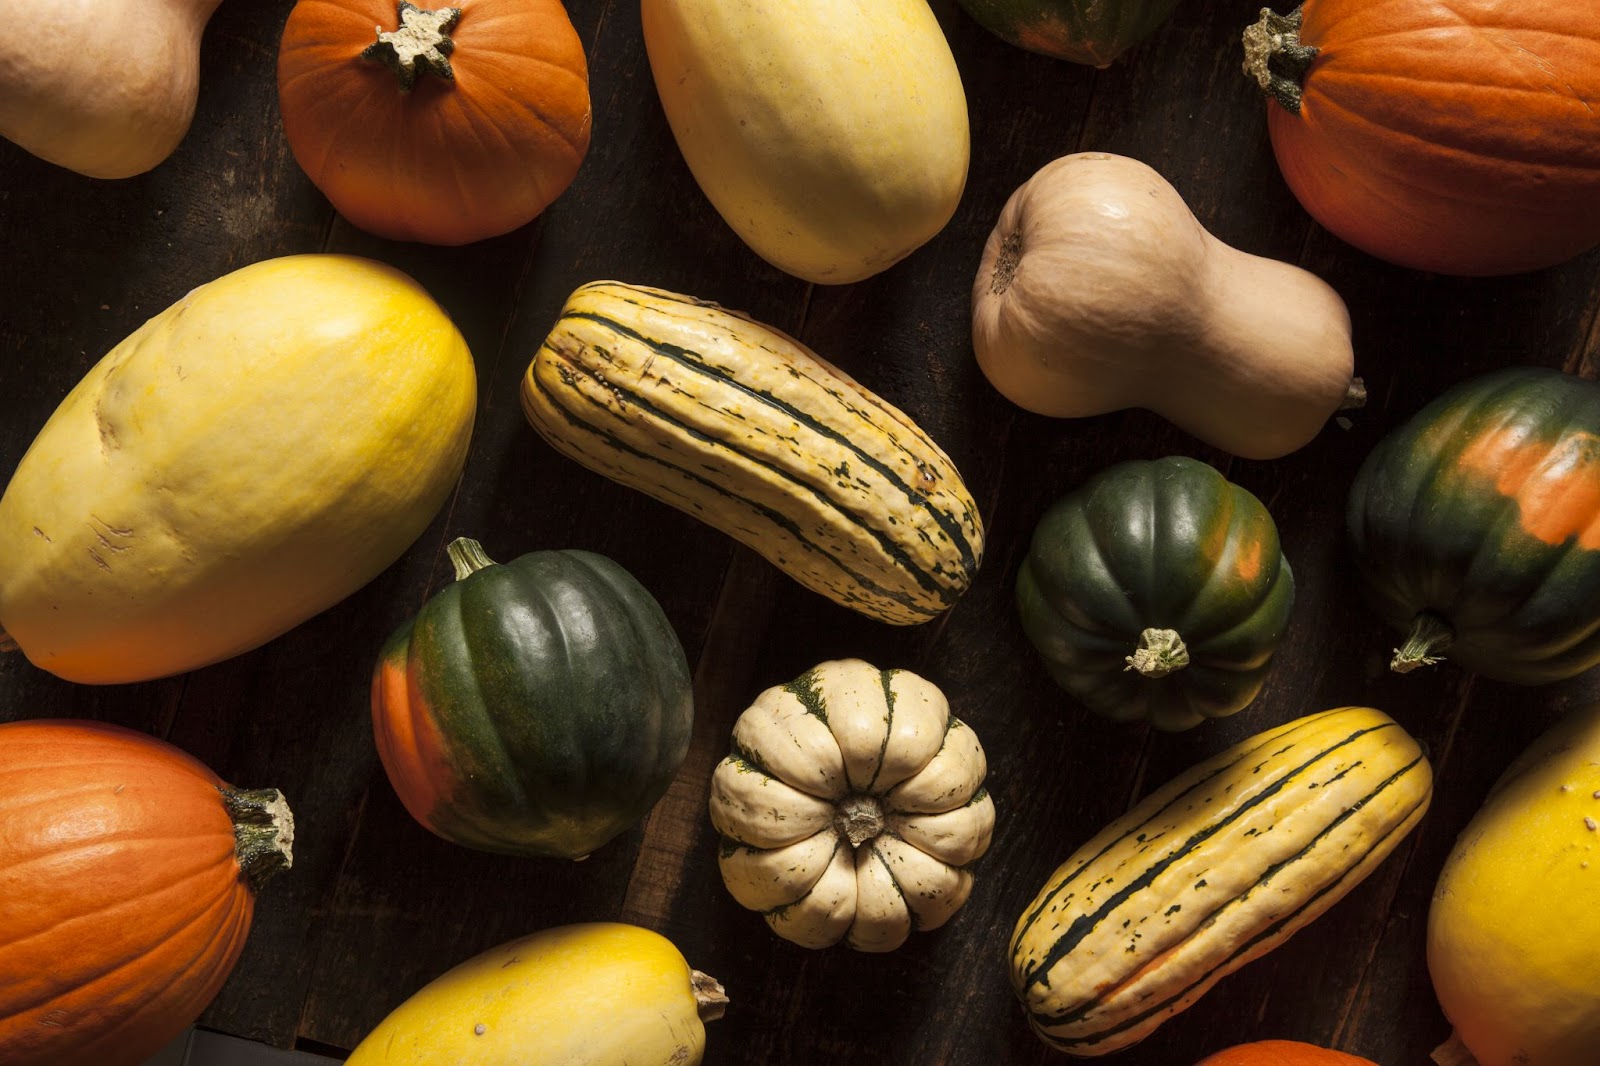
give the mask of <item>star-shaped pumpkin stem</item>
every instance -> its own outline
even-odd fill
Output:
[[[454,42],[448,32],[461,17],[461,8],[448,7],[431,10],[419,8],[406,0],[400,0],[398,7],[399,28],[390,32],[377,27],[377,41],[361,52],[363,58],[382,62],[396,73],[401,91],[411,91],[420,72],[430,72],[448,82],[454,82],[454,74],[448,57],[454,51]]]

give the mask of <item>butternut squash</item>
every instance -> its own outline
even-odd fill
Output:
[[[40,3],[0,0],[7,31],[0,35],[0,134],[40,158],[94,178],[125,178],[148,171],[166,159],[187,134],[197,103],[201,35],[220,0],[97,0],[93,2]]]
[[[433,519],[462,470],[475,409],[476,376],[466,343],[440,307],[410,277],[378,263],[346,256],[302,254],[248,265],[189,293],[113,348],[66,397],[24,455],[0,502],[0,625],[33,663],[68,680],[96,683],[139,681],[189,670],[252,649],[346,597],[397,559]]]
[[[973,289],[973,347],[983,373],[1004,396],[1027,410],[1054,417],[1084,417],[1135,407],[1151,409],[1207,443],[1247,459],[1279,457],[1308,443],[1338,408],[1359,403],[1348,310],[1331,287],[1297,266],[1240,252],[1208,234],[1164,177],[1137,160],[1103,153],[1081,153],[1054,160],[1013,193],[986,243]]]
[[[969,159],[969,133],[965,97],[958,70],[940,26],[924,0],[642,0],[643,31],[652,72],[670,126],[690,170],[717,211],[755,252],[778,268],[814,283],[845,284],[879,273],[925,243],[949,221],[963,190]]]

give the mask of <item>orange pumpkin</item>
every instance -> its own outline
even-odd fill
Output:
[[[392,0],[300,0],[290,13],[280,45],[277,75],[284,130],[293,154],[308,176],[350,222],[381,237],[454,246],[505,233],[532,220],[570,185],[588,149],[591,117],[586,60],[581,43],[560,0],[460,0],[458,7],[421,8]]]
[[[1197,1066],[1377,1066],[1371,1060],[1301,1042],[1281,1040],[1269,1040],[1240,1045],[1216,1053],[1202,1060]]]
[[[194,1021],[228,977],[249,932],[256,890],[266,877],[291,863],[292,817],[278,792],[233,790],[196,759],[150,736],[102,723],[41,720],[0,724],[0,1062],[10,1066],[120,1066],[142,1063]]]
[[[1600,20],[1594,0],[1453,0],[1448,5],[1424,0],[1308,0],[1288,18],[1264,11],[1262,21],[1245,33],[1247,68],[1270,96],[1268,125],[1275,154],[1288,185],[1309,213],[1333,234],[1373,255],[1404,267],[1455,275],[1496,275],[1531,270],[1561,262],[1600,242],[1600,63]]]

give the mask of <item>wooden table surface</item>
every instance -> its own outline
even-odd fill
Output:
[[[356,595],[253,653],[179,677],[111,688],[66,684],[11,654],[0,660],[0,719],[63,716],[107,719],[169,738],[239,785],[281,787],[297,813],[296,864],[264,891],[244,956],[201,1024],[278,1045],[344,1050],[424,981],[479,950],[547,925],[614,918],[657,928],[728,988],[733,1006],[710,1030],[707,1063],[1045,1063],[1061,1060],[1030,1035],[1007,984],[1003,948],[1015,918],[1057,863],[1139,796],[1206,755],[1280,721],[1355,702],[1384,708],[1427,744],[1438,778],[1433,807],[1421,826],[1360,888],[1275,953],[1246,967],[1115,1063],[1182,1066],[1231,1043],[1281,1036],[1340,1047],[1389,1066],[1422,1066],[1449,1029],[1433,1000],[1422,951],[1428,896],[1453,840],[1509,758],[1562,711],[1596,696],[1597,677],[1532,690],[1473,678],[1450,664],[1402,677],[1385,670],[1393,643],[1355,593],[1340,529],[1353,471],[1376,440],[1450,382],[1505,364],[1543,364],[1594,376],[1600,359],[1600,253],[1539,273],[1494,280],[1458,280],[1395,269],[1355,251],[1313,224],[1281,181],[1265,133],[1265,105],[1240,69],[1239,34],[1260,5],[1191,0],[1151,39],[1105,72],[1029,55],[990,37],[949,0],[934,2],[963,76],[972,118],[972,168],[956,217],[934,240],[890,271],[849,287],[812,287],[764,264],[722,223],[690,177],[663,117],[645,57],[636,0],[573,0],[568,6],[592,65],[593,144],[574,186],[537,222],[504,237],[453,250],[378,241],[341,220],[295,165],[280,130],[273,63],[289,0],[226,0],[205,31],[199,115],[179,151],[149,175],[113,183],[80,178],[0,142],[0,474],[8,475],[57,402],[115,342],[193,287],[255,260],[322,249],[377,257],[414,275],[455,317],[477,358],[481,406],[466,475],[445,511],[402,559]],[[647,283],[715,300],[791,332],[910,414],[950,453],[981,505],[990,537],[977,583],[945,617],[919,627],[894,628],[853,615],[804,590],[719,533],[557,456],[522,418],[517,381],[572,288],[600,277]],[[1026,414],[999,397],[976,368],[969,341],[969,291],[983,241],[1010,191],[1051,158],[1085,148],[1133,155],[1163,172],[1214,234],[1241,249],[1301,264],[1328,280],[1348,302],[1369,406],[1281,461],[1240,462],[1141,410],[1066,422]],[[471,534],[500,559],[546,547],[598,550],[631,569],[665,606],[695,667],[697,713],[692,750],[668,794],[642,825],[579,864],[484,855],[439,841],[407,817],[376,759],[367,708],[368,676],[380,641],[450,576],[443,545]],[[800,949],[776,938],[721,887],[705,805],[709,774],[748,699],[823,659],[850,656],[920,672],[941,686],[986,746],[999,825],[970,902],[951,924],[886,956]],[[1172,736],[1097,719],[1054,687],[1023,638],[1012,605],[1014,573],[1035,521],[1050,502],[1110,462],[1174,454],[1202,457],[1261,497],[1276,518],[1299,588],[1291,626],[1260,699],[1235,717]]]

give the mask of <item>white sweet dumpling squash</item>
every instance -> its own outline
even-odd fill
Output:
[[[760,912],[777,935],[806,947],[823,948],[843,940],[860,951],[885,952],[899,947],[913,930],[931,930],[946,923],[970,896],[974,877],[967,867],[988,849],[994,824],[994,804],[982,785],[988,765],[974,730],[952,716],[943,693],[927,680],[905,670],[882,670],[856,659],[823,662],[790,682],[764,690],[734,724],[732,750],[712,774],[710,817],[724,839],[718,862],[726,886],[741,906]]]

